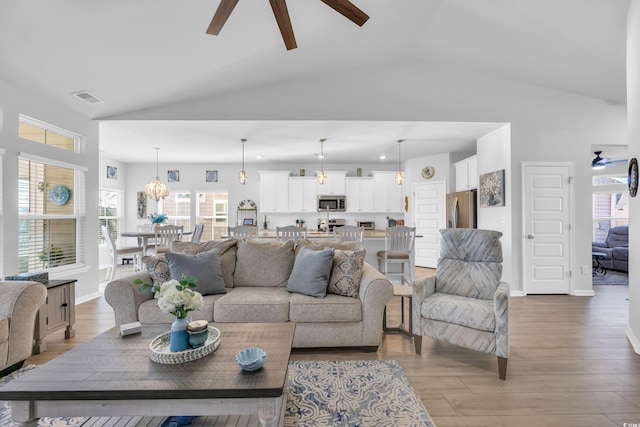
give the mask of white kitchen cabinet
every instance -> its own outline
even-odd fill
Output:
[[[346,171],[325,171],[327,178],[325,183],[321,184],[317,183],[317,195],[345,195],[346,193],[345,181],[346,177]]]
[[[456,191],[463,191],[478,188],[477,156],[475,155],[454,163],[456,179],[455,184]]]
[[[259,207],[262,213],[285,213],[289,211],[289,171],[260,171],[260,202]]]
[[[397,213],[402,212],[402,186],[396,184],[395,179],[396,172],[383,171],[381,172],[373,172],[374,188],[375,197],[374,198],[374,211],[381,213]]]
[[[289,180],[289,212],[317,212],[317,193],[316,186],[317,180],[313,177],[291,177]]]
[[[350,178],[345,178],[346,186],[346,212],[351,213],[365,212],[369,213],[374,211],[374,182],[373,178]]]

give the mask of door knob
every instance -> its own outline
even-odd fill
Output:
[[[526,238],[530,239],[534,239],[534,236],[530,234],[526,236],[528,237]]]

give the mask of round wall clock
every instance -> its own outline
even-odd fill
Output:
[[[56,185],[50,190],[49,194],[49,198],[52,203],[56,205],[61,206],[67,203],[70,197],[70,193],[68,189],[63,185]]]
[[[422,169],[422,177],[425,179],[429,179],[433,177],[435,173],[435,171],[434,167],[430,166],[427,166]]]
[[[628,172],[628,182],[629,192],[631,197],[635,197],[637,193],[638,187],[638,177],[639,173],[638,166],[638,162],[636,158],[632,158],[629,163]]]

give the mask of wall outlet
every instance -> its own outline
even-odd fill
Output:
[[[591,267],[588,265],[582,265],[581,268],[581,273],[584,275],[589,274],[591,271]]]

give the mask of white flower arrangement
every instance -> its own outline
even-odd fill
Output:
[[[203,297],[201,293],[193,290],[196,285],[193,277],[183,275],[182,280],[179,281],[174,279],[163,283],[159,285],[152,285],[146,284],[138,279],[134,283],[141,285],[140,292],[150,288],[155,293],[154,298],[158,300],[157,304],[162,312],[174,315],[178,318],[185,318],[188,312],[200,309],[203,304]]]

